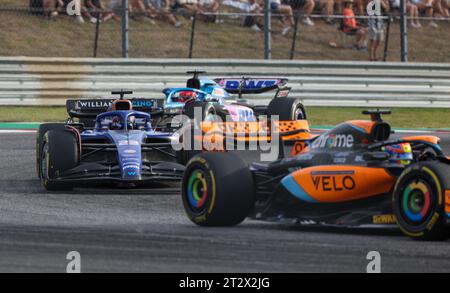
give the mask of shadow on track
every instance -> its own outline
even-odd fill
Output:
[[[85,195],[89,194],[102,195],[108,195],[112,194],[117,195],[127,195],[138,194],[136,195],[155,194],[161,195],[170,194],[175,194],[179,192],[180,185],[177,183],[168,183],[168,184],[156,182],[145,187],[123,187],[112,185],[90,185],[75,187],[74,190],[66,191],[46,191],[37,179],[32,179],[28,180],[0,180],[0,188],[2,192],[15,193],[42,194],[46,194],[53,195],[57,194],[66,195],[78,195],[76,194]]]

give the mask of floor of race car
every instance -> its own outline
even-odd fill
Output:
[[[286,272],[365,272],[368,261],[365,256],[371,251],[378,251],[381,255],[381,271],[386,272],[402,271],[413,272],[450,271],[450,242],[425,243],[413,241],[401,235],[398,231],[374,230],[315,229],[248,220],[238,227],[230,228],[199,228],[190,223],[184,215],[181,200],[175,188],[147,190],[81,189],[65,193],[47,193],[42,190],[34,172],[34,149],[35,135],[31,133],[0,134],[0,272],[65,272],[68,261],[66,257],[69,251],[78,251],[81,255],[81,268],[83,272]],[[446,135],[443,142],[445,150],[450,152],[450,136]]]

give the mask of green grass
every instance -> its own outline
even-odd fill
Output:
[[[450,109],[428,109],[394,108],[392,116],[385,116],[385,120],[391,123],[394,128],[450,128]],[[67,117],[66,111],[64,107],[15,107],[10,106],[0,108],[0,122],[47,122],[64,121]],[[313,125],[335,125],[346,120],[359,119],[368,119],[368,117],[361,114],[362,108],[348,108],[326,107],[307,107],[310,123]]]
[[[8,106],[0,108],[0,122],[51,122],[64,121],[67,117],[67,113],[65,107],[35,107]]]
[[[433,128],[435,129],[450,128],[450,109],[427,109],[405,108],[394,108],[391,115],[384,116],[385,120],[391,123],[394,128]],[[307,107],[307,110],[311,124],[316,125],[333,125],[348,120],[367,119],[369,117],[360,113],[367,108],[319,107]]]

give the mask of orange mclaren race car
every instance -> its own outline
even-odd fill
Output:
[[[430,136],[416,136],[391,139],[391,126],[380,117],[391,112],[386,110],[364,111],[372,117],[371,121],[347,121],[320,135],[312,135],[307,128],[297,129],[296,135],[292,132],[281,133],[284,138],[287,134],[291,139],[280,139],[282,146],[289,140],[293,146],[286,152],[281,150],[279,159],[269,163],[254,162],[247,163],[235,152],[212,152],[202,153],[191,159],[186,168],[182,186],[182,198],[187,216],[196,224],[202,226],[231,226],[239,224],[247,217],[262,220],[314,225],[327,225],[352,227],[398,225],[405,234],[415,239],[434,240],[446,238],[449,230],[450,218],[450,159],[443,154],[438,137]]]

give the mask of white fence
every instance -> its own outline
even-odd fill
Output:
[[[450,107],[450,64],[384,63],[352,62],[299,61],[224,60],[186,59],[89,59],[6,57],[0,59],[0,105],[63,105],[68,98],[83,97],[90,98],[110,95],[110,91],[121,89],[134,90],[136,96],[163,98],[162,89],[166,87],[183,86],[187,78],[186,71],[193,70],[205,70],[208,77],[250,76],[261,77],[288,77],[292,88],[291,96],[301,98],[306,105],[335,106],[350,106],[429,107]],[[257,103],[265,103],[272,95],[246,96]]]

